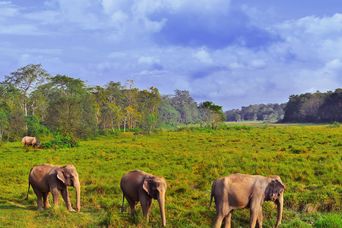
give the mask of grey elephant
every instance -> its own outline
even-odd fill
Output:
[[[35,137],[30,136],[26,136],[22,138],[22,141],[21,141],[24,146],[28,146],[39,147],[40,145],[40,141]]]
[[[262,211],[262,205],[264,201],[273,201],[277,206],[277,219],[275,227],[279,226],[281,222],[283,209],[283,196],[285,187],[279,176],[270,176],[266,177],[258,175],[250,175],[237,173],[218,179],[213,182],[211,191],[210,204],[211,206],[212,198],[214,198],[216,207],[216,212],[217,214],[214,226],[215,228],[219,228],[225,219],[225,227],[231,227],[231,218],[233,210],[243,208],[250,208],[250,227],[254,228],[257,222],[259,227],[262,227],[263,216]]]
[[[143,215],[146,217],[147,221],[149,216],[152,200],[153,199],[157,199],[159,206],[163,226],[166,226],[165,205],[165,195],[167,187],[166,180],[162,177],[158,177],[148,173],[138,170],[134,170],[126,174],[121,178],[120,185],[123,194],[122,209],[124,206],[124,199],[126,198],[130,206],[131,214],[134,215],[135,213],[135,207],[138,202],[140,202],[143,211]]]
[[[29,176],[29,181],[28,190],[26,198],[28,198],[29,191],[30,185],[31,185],[37,197],[38,210],[42,210],[44,208],[49,208],[50,206],[48,199],[49,192],[52,192],[54,205],[58,205],[58,200],[60,192],[69,211],[76,211],[72,208],[67,187],[72,185],[76,191],[76,207],[77,211],[80,211],[80,185],[79,176],[76,169],[73,165],[57,166],[52,165],[48,164],[34,166],[30,171]]]

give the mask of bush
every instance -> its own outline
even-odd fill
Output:
[[[50,133],[49,129],[41,123],[37,116],[27,116],[26,119],[26,121],[28,129],[28,135],[30,135],[38,137],[45,135],[49,135]]]
[[[118,129],[105,129],[101,131],[100,132],[101,135],[110,136],[119,136],[121,133],[122,132]]]
[[[328,125],[330,126],[327,127],[332,128],[339,128],[340,127],[340,123],[335,121],[336,122],[334,122]]]
[[[60,134],[56,134],[55,136],[54,134],[54,139],[42,144],[41,145],[42,148],[67,148],[78,147],[79,145],[77,141],[74,137],[67,135],[65,136]]]

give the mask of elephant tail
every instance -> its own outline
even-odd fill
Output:
[[[212,200],[214,196],[213,193],[211,193],[210,198],[210,202],[208,208],[210,208],[212,203]]]
[[[28,197],[31,184],[30,181],[30,175],[33,168],[31,168],[29,174],[28,183],[28,187],[27,194],[25,200],[28,200]]]
[[[121,212],[124,212],[124,193],[122,196],[122,201]]]
[[[212,203],[212,200],[214,196],[214,195],[215,181],[212,185],[212,187],[210,197],[210,202],[208,208],[210,208]]]
[[[30,186],[31,185],[29,181],[27,193],[25,200],[28,200],[28,198]]]

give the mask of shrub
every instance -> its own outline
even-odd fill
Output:
[[[41,147],[46,148],[70,148],[79,146],[78,142],[77,141],[74,137],[67,135],[56,134],[55,136],[54,134],[54,139],[51,140],[47,142],[41,144]]]
[[[330,128],[339,128],[340,127],[340,123],[335,121],[335,122],[332,123],[327,126]]]

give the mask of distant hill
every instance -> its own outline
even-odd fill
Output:
[[[284,115],[284,109],[286,105],[287,104],[253,104],[255,105],[250,105],[245,107],[241,107],[241,109],[235,109],[229,110],[225,112],[226,120],[229,121],[265,121],[276,122],[283,119]]]
[[[318,91],[314,93],[307,93],[298,95],[294,95],[290,96],[289,101],[286,106],[284,115],[283,122],[313,122],[317,123],[324,122],[332,122],[336,121],[338,122],[342,122],[342,88],[334,90],[334,92],[330,91],[324,93]]]

